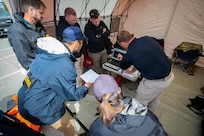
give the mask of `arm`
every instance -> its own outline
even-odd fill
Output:
[[[64,25],[62,20],[60,20],[56,28],[56,38],[60,41],[62,42],[63,40],[62,34],[64,29],[67,27],[65,26]]]
[[[56,38],[60,41],[62,42],[63,40],[62,35],[62,31],[63,31],[59,26],[59,24],[56,28]]]
[[[137,70],[136,67],[132,66],[131,66],[124,71],[129,74],[133,73]]]
[[[132,58],[130,56],[129,58],[128,52],[124,55],[119,54],[118,57],[121,61],[119,67],[123,69],[124,71],[124,69],[128,69],[132,64],[131,62]]]
[[[58,93],[62,98],[63,96],[64,100],[72,101],[76,101],[81,99],[86,96],[86,95],[88,92],[88,88],[91,86],[90,83],[86,83],[86,84],[77,88],[76,87],[76,73],[75,71],[74,73],[72,68],[68,70],[63,70],[61,73],[61,77],[58,73],[57,78],[56,80],[58,80],[57,85],[56,82],[57,81],[53,81],[55,83],[54,88],[55,86],[56,93]]]
[[[101,25],[103,28],[103,30],[101,36],[103,38],[108,38],[109,34],[110,36],[110,31],[106,25],[103,21],[101,21]]]
[[[99,35],[95,32],[94,31],[92,27],[91,27],[89,23],[85,26],[85,34],[89,39],[89,41],[90,39],[92,43],[97,44],[103,43],[105,41],[100,37],[102,36],[96,36]]]

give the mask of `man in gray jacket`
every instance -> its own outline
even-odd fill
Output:
[[[46,32],[44,28],[40,22],[44,17],[44,11],[46,7],[44,3],[40,0],[24,0],[23,5],[24,13],[18,13],[14,14],[15,21],[16,22],[12,24],[8,30],[8,39],[11,46],[12,46],[15,53],[19,62],[24,69],[28,70],[31,63],[36,56],[37,52],[36,47],[37,38],[41,37],[45,37],[47,33]]]

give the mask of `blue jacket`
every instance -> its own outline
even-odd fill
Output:
[[[76,76],[77,76],[74,64],[74,62],[76,59],[70,52],[68,48],[60,42],[54,38],[50,37],[44,38],[38,38],[38,46],[39,54],[36,58],[32,63],[30,67],[30,71],[35,79],[38,79],[33,85],[27,93],[25,82],[19,91],[18,95],[19,99],[19,104],[18,102],[19,110],[20,114],[25,118],[35,124],[48,125],[52,124],[63,116],[65,112],[64,103],[66,101],[74,101],[79,100],[84,97],[87,93],[88,89],[87,87],[83,86],[76,88]]]

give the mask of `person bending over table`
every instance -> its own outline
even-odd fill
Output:
[[[171,63],[163,50],[157,41],[156,41],[151,37],[146,36],[138,38],[136,38],[129,32],[125,30],[118,32],[117,37],[117,41],[122,48],[126,50],[127,50],[127,52],[124,56],[120,55],[118,57],[121,61],[119,67],[123,69],[129,68],[132,64],[135,68],[131,70],[133,71],[126,71],[130,73],[135,71],[136,69],[140,72],[142,77],[143,77],[138,86],[136,92],[136,99],[146,106],[153,112],[155,111],[160,101],[161,96],[163,91],[167,88],[174,79],[174,75],[172,71],[171,70]]]

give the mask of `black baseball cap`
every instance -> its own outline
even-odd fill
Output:
[[[93,9],[89,12],[90,18],[94,18],[94,19],[98,18],[99,14],[99,11],[97,9]]]

